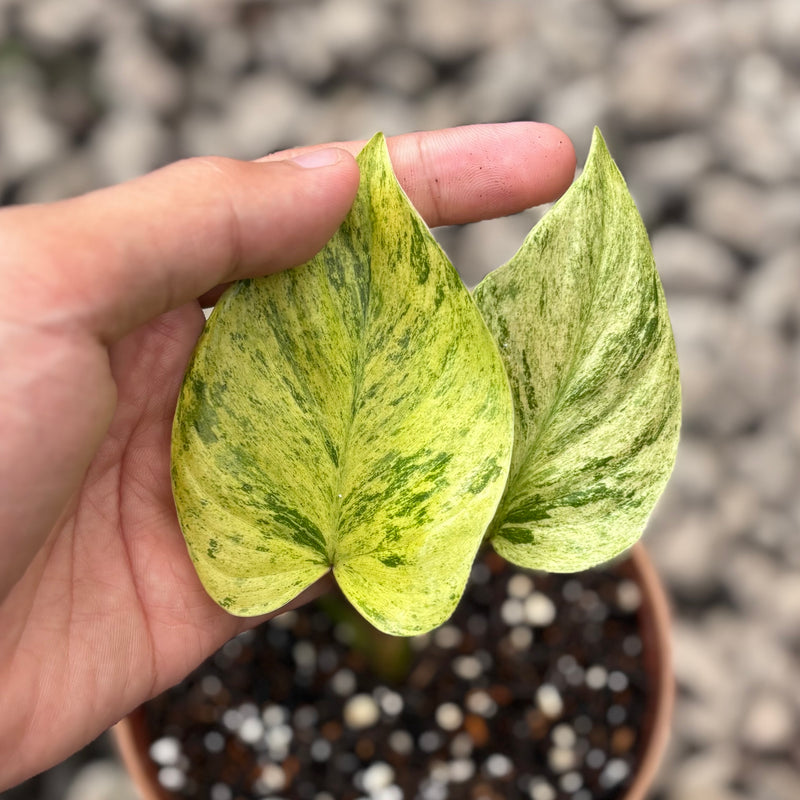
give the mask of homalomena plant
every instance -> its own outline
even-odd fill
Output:
[[[181,389],[173,430],[172,475],[177,512],[190,554],[206,590],[220,605],[236,615],[256,615],[279,608],[330,570],[354,606],[380,630],[404,636],[424,632],[444,622],[460,599],[475,555],[486,537],[505,558],[523,566],[559,571],[578,571],[614,557],[636,541],[672,470],[679,432],[680,393],[674,341],[646,231],[620,174],[597,130],[583,174],[533,230],[514,259],[488,276],[471,295],[394,178],[383,136],[376,135],[358,156],[362,177],[355,204],[337,234],[310,263],[277,275],[238,282],[220,299],[201,337]]]

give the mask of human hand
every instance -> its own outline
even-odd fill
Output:
[[[170,488],[169,449],[172,419],[181,379],[204,322],[200,299],[212,299],[225,282],[288,268],[308,260],[333,235],[355,197],[359,173],[353,157],[362,143],[339,143],[335,149],[302,148],[250,163],[218,158],[189,159],[123,185],[54,204],[0,210],[0,552],[0,790],[63,759],[147,699],[180,680],[231,636],[264,620],[230,617],[206,595],[190,562],[177,521]],[[561,131],[531,122],[467,127],[389,139],[394,169],[410,198],[430,225],[462,223],[511,213],[556,198],[568,186],[574,171],[574,149]]]

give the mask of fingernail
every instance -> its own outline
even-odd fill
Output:
[[[330,166],[336,163],[341,159],[342,152],[339,148],[323,148],[301,154],[291,159],[292,162],[304,168],[316,168]]]

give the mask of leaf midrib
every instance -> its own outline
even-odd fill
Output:
[[[582,361],[589,327],[585,320],[589,317],[594,306],[600,282],[597,269],[591,272],[591,287],[588,303],[584,304],[585,312],[581,315],[582,321],[579,327],[578,344],[574,349],[568,368],[565,373],[566,377],[560,384],[541,424],[537,425],[534,437],[524,445],[523,454],[513,475],[510,475],[507,485],[508,491],[502,501],[502,513],[496,515],[499,521],[498,530],[505,525],[505,518],[514,505],[515,498],[513,490],[519,476],[524,470],[532,470],[535,462],[535,452],[544,438],[553,420],[560,411],[565,398],[575,379],[578,369],[578,364]],[[601,219],[597,229],[601,232],[601,252],[605,251],[607,235],[605,223],[607,208],[605,203],[599,203],[599,215]],[[595,343],[604,334],[602,327],[595,338]]]
[[[362,304],[361,323],[361,332],[355,354],[349,417],[346,421],[342,438],[342,444],[337,467],[337,477],[334,489],[333,506],[331,518],[334,522],[334,528],[331,533],[328,551],[329,564],[333,568],[336,562],[337,549],[339,534],[343,526],[344,516],[343,512],[346,486],[344,484],[344,477],[347,472],[357,408],[363,390],[365,366],[368,350],[368,340],[367,331],[372,293],[373,261],[373,248],[369,245],[366,252],[368,266],[365,270],[366,285],[363,294],[364,300]],[[369,241],[372,242],[372,224],[370,224]],[[330,282],[326,282],[327,288],[331,290]]]

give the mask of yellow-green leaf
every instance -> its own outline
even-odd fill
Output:
[[[523,566],[554,571],[576,571],[610,559],[637,540],[672,470],[679,433],[680,393],[677,360],[666,305],[645,228],[625,184],[597,130],[583,174],[534,229],[511,261],[488,276],[475,290],[476,301],[499,344],[509,376],[515,408],[515,441],[508,486],[490,533],[495,549],[509,560]]]
[[[434,628],[450,615],[462,593],[473,559],[499,502],[508,473],[513,436],[513,412],[507,378],[497,347],[468,291],[395,180],[383,138],[379,134],[360,153],[361,183],[355,205],[335,237],[311,262],[282,274],[238,283],[221,298],[201,338],[181,390],[173,432],[173,489],[181,525],[198,573],[209,594],[232,613],[251,616],[279,608],[330,569],[349,599],[373,625],[393,634],[414,634]]]

